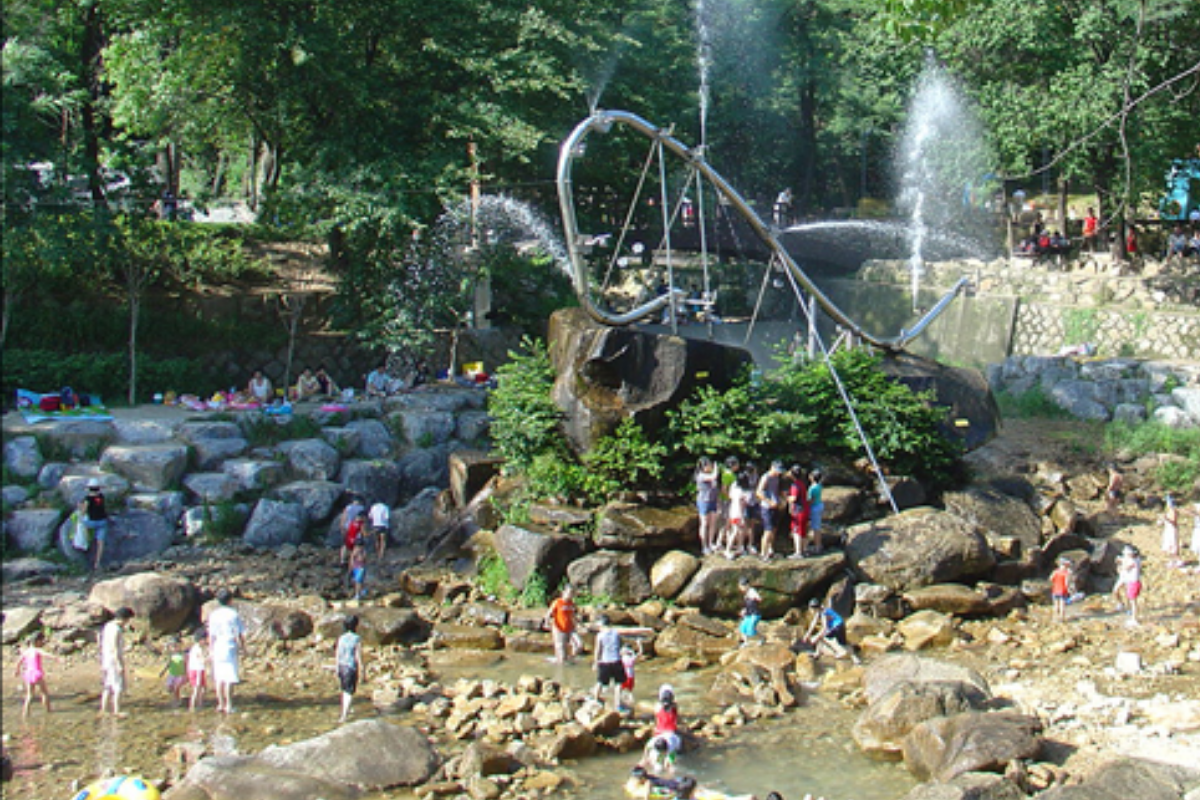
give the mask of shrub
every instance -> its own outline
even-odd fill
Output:
[[[522,342],[523,353],[510,352],[510,361],[497,369],[497,387],[489,396],[488,408],[492,419],[490,431],[495,450],[506,460],[505,470],[510,473],[526,471],[538,456],[545,453],[561,453],[565,450],[559,427],[561,413],[550,397],[555,375],[544,343],[525,338]]]
[[[487,551],[479,558],[476,565],[477,570],[475,583],[485,594],[504,601],[511,601],[516,595],[506,564],[500,556],[493,551]]]
[[[62,354],[44,350],[7,349],[4,354],[3,389],[6,397],[12,398],[19,387],[41,392],[56,391],[64,386],[71,386],[78,392],[98,395],[107,402],[119,402],[126,396],[129,376],[128,359],[126,353],[80,353]],[[139,353],[138,364],[138,386],[144,387],[142,401],[149,401],[155,392],[201,390],[212,382],[197,362],[183,358],[157,359]]]
[[[1053,401],[1039,384],[1024,393],[1016,394],[1001,392],[996,395],[996,400],[1003,417],[1022,419],[1038,418],[1047,419],[1061,419],[1070,418],[1070,414]]]
[[[604,490],[606,494],[623,489],[645,488],[658,484],[663,475],[669,451],[664,443],[648,441],[642,427],[632,418],[625,418],[612,435],[601,438],[584,457],[583,462],[588,472],[607,485]]]

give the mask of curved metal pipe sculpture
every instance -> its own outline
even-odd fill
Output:
[[[594,304],[590,291],[590,281],[578,247],[579,236],[571,180],[572,165],[583,153],[583,142],[590,132],[607,133],[615,123],[627,126],[657,142],[694,167],[746,221],[800,286],[804,288],[833,320],[867,343],[887,351],[899,351],[929,324],[970,282],[964,277],[911,329],[891,339],[881,339],[869,333],[852,320],[815,285],[780,243],[772,230],[729,183],[707,163],[700,152],[690,148],[659,127],[630,112],[615,110],[598,110],[593,115],[579,123],[560,147],[557,175],[557,183],[567,251],[575,290],[583,308],[598,322],[613,326],[623,326],[653,315],[682,293],[678,289],[618,315]]]

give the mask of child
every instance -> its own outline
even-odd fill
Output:
[[[1141,573],[1141,565],[1140,556],[1135,548],[1127,544],[1117,562],[1118,579],[1113,591],[1113,595],[1119,608],[1124,608],[1128,611],[1129,617],[1128,623],[1131,627],[1139,624],[1137,619],[1138,605],[1138,599],[1143,588]]]
[[[808,501],[808,481],[801,466],[793,465],[790,469],[791,480],[788,493],[788,505],[793,546],[792,558],[803,558],[806,554],[806,542],[810,519],[810,507]]]
[[[1178,521],[1178,509],[1172,494],[1166,494],[1166,509],[1160,518],[1163,528],[1161,544],[1163,552],[1168,556],[1167,567],[1172,568],[1181,566],[1180,555],[1180,545]]]
[[[359,538],[364,525],[363,507],[357,497],[353,497],[350,504],[343,510],[342,521],[343,544],[340,555],[340,560],[342,564],[346,563],[348,557]]]
[[[126,606],[117,609],[113,619],[106,623],[101,632],[100,649],[102,680],[102,691],[100,699],[100,714],[106,713],[111,698],[113,716],[120,716],[120,698],[125,689],[126,677],[124,628],[134,616],[133,610]]]
[[[737,475],[729,490],[730,498],[728,508],[729,520],[725,554],[727,558],[734,559],[746,551],[749,545],[749,539],[747,519],[747,506],[751,493],[748,475]]]
[[[677,778],[661,777],[653,774],[640,765],[634,767],[624,789],[630,797],[648,800],[652,797],[668,797],[672,800],[691,800],[695,795],[697,787],[695,779],[688,776]]]
[[[177,637],[172,637],[169,642],[169,654],[167,662],[159,673],[159,677],[167,676],[166,687],[173,699],[173,705],[178,707],[181,703],[181,693],[183,686],[187,683],[186,668],[186,660],[181,642]]]
[[[366,596],[365,582],[366,578],[366,548],[364,542],[360,540],[355,542],[350,558],[349,569],[349,577],[353,584],[354,599],[361,600]]]
[[[1055,622],[1066,622],[1066,607],[1068,600],[1072,593],[1072,576],[1070,560],[1064,557],[1059,557],[1057,561],[1057,567],[1052,573],[1050,577],[1053,608],[1053,618]]]
[[[823,498],[823,474],[821,470],[814,468],[809,477],[810,483],[807,496],[809,509],[809,528],[811,535],[811,553],[820,554],[823,548],[822,528],[824,507]]]
[[[634,708],[635,665],[638,659],[642,654],[642,645],[640,639],[632,639],[637,649],[627,645],[623,645],[620,652],[622,666],[626,677],[620,687],[621,693],[621,704],[618,709],[623,712],[630,711]]]
[[[854,664],[860,663],[859,657],[848,650],[844,620],[828,602],[824,607],[818,599],[813,598],[809,605],[813,617],[805,635],[804,640],[813,646],[817,655],[828,652],[840,660],[849,654]]]
[[[336,658],[336,666],[341,692],[341,714],[339,722],[345,722],[348,716],[353,698],[360,680],[365,680],[365,671],[362,658],[361,637],[357,634],[358,620],[357,616],[351,615],[344,619],[343,624],[344,631],[337,643]]]
[[[194,712],[201,707],[206,686],[206,655],[204,651],[205,630],[201,628],[194,633],[194,642],[188,653],[187,662],[187,676],[191,691],[189,710]]]
[[[1108,481],[1105,495],[1106,513],[1111,516],[1116,516],[1118,512],[1118,507],[1120,503],[1123,485],[1123,475],[1118,469],[1115,463],[1110,463],[1107,468],[1108,470]]]
[[[51,707],[43,663],[46,658],[57,659],[57,657],[41,649],[45,639],[44,632],[38,631],[27,639],[28,644],[22,652],[17,662],[15,675],[22,676],[26,689],[26,696],[24,702],[22,716],[27,716],[36,689],[40,695],[42,704],[47,712],[51,712]]]
[[[748,578],[743,576],[739,580],[739,589],[743,596],[743,608],[741,612],[741,620],[738,631],[740,642],[739,647],[746,647],[757,634],[757,628],[761,618],[760,610],[761,596],[751,584]]]
[[[681,748],[682,743],[678,733],[678,713],[672,686],[665,684],[659,689],[659,700],[655,715],[655,726],[654,733],[645,748],[641,764],[644,768],[666,775],[673,774],[676,755]]]

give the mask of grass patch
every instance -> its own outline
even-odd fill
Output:
[[[1069,413],[1057,405],[1041,386],[1037,385],[1025,392],[1018,394],[1013,394],[1006,391],[997,393],[995,397],[1003,417],[1018,419],[1067,419],[1072,417]]]
[[[293,416],[289,418],[281,418],[262,414],[246,415],[241,424],[244,435],[252,447],[272,446],[290,440],[316,438],[320,436],[321,426],[316,420],[309,416]]]
[[[1164,489],[1182,494],[1190,492],[1200,479],[1200,429],[1190,428],[1174,428],[1156,421],[1148,421],[1137,425],[1118,422],[1108,425],[1105,430],[1104,439],[1106,448],[1111,451],[1123,451],[1134,456],[1149,455],[1168,455],[1178,457],[1164,462],[1156,470],[1155,479]]]

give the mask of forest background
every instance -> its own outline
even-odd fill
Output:
[[[1104,220],[1118,227],[1155,202],[1172,159],[1200,156],[1200,5],[1192,0],[453,0],[437,3],[392,0],[9,0],[3,8],[3,331],[6,391],[51,359],[76,358],[70,370],[99,365],[95,380],[129,378],[128,400],[144,399],[135,387],[199,380],[189,359],[203,349],[251,339],[281,341],[279,325],[254,330],[153,312],[154,292],[255,277],[254,243],[303,240],[326,244],[337,289],[330,325],[384,346],[460,320],[468,288],[461,275],[439,273],[414,251],[413,239],[477,185],[527,201],[549,216],[555,207],[553,176],[558,143],[592,107],[625,108],[674,129],[683,141],[701,141],[698,68],[708,71],[706,154],[742,193],[767,203],[782,186],[793,187],[798,216],[860,208],[893,193],[892,154],[916,77],[932,52],[976,104],[991,138],[996,174],[1014,184],[1095,195]],[[238,200],[258,215],[252,226],[171,225],[149,212],[168,193],[193,207]],[[537,282],[536,263],[516,273]]]

